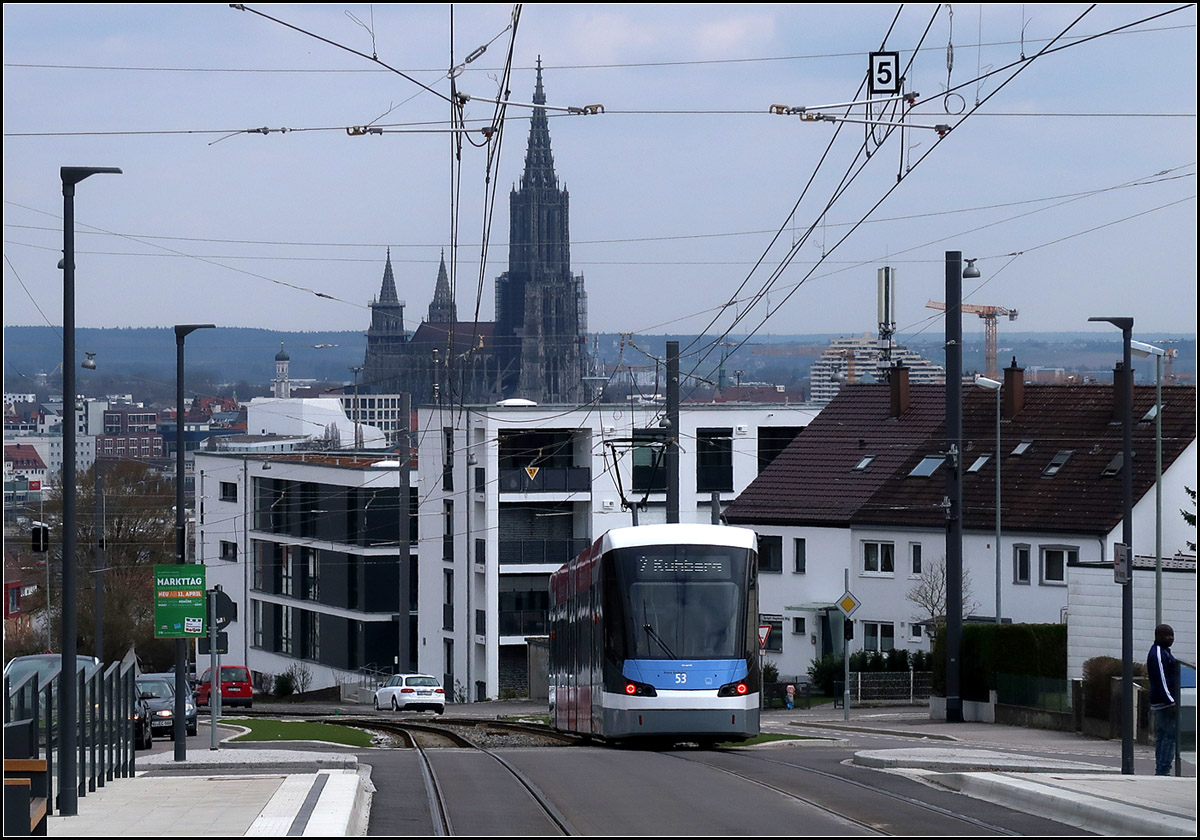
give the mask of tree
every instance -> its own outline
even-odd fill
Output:
[[[919,579],[906,595],[906,599],[918,606],[918,612],[911,617],[915,621],[922,621],[937,625],[945,624],[946,614],[946,599],[947,589],[946,562],[944,554],[938,560],[924,565]],[[981,606],[974,598],[972,587],[968,570],[964,567],[962,573],[962,611],[965,616],[978,610]]]
[[[76,505],[76,561],[78,646],[81,653],[91,653],[95,647],[96,581],[103,572],[104,661],[119,659],[132,645],[138,649],[139,657],[164,671],[174,661],[173,641],[154,637],[154,565],[175,563],[174,483],[139,461],[123,460],[112,462],[99,461],[90,470],[77,476]],[[52,528],[54,547],[46,556],[54,567],[56,583],[61,582],[61,528],[63,500],[61,489],[54,490],[47,501],[46,514],[58,527]],[[104,522],[98,520],[96,471],[102,471]],[[62,596],[51,594],[51,619],[60,627]],[[103,552],[97,555],[97,535],[104,537]]]

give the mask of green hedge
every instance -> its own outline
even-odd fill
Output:
[[[1067,626],[1063,624],[963,624],[960,663],[960,695],[963,700],[987,702],[990,691],[997,688],[997,674],[1026,675],[1065,680],[1067,676]],[[933,652],[933,689],[935,694],[945,695],[945,626],[935,633]]]

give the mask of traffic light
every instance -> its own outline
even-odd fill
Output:
[[[32,550],[35,552],[44,552],[48,551],[49,545],[49,531],[48,526],[42,525],[34,525],[31,532],[32,540]]]
[[[847,641],[852,641],[854,637],[854,622],[848,619],[844,621],[844,639]]]

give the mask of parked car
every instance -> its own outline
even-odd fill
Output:
[[[445,693],[438,680],[433,676],[421,674],[399,674],[391,676],[374,694],[374,709],[379,710],[389,708],[393,711],[412,711],[427,710],[442,714],[445,710]]]
[[[3,676],[9,683],[10,687],[14,686],[31,673],[37,672],[39,690],[44,687],[46,678],[58,671],[61,665],[61,655],[56,653],[48,653],[14,657],[4,667]],[[89,676],[103,665],[98,658],[91,656],[77,655],[77,671],[85,671]]]
[[[134,724],[134,750],[149,750],[152,746],[153,733],[152,724],[153,714],[148,700],[140,694],[135,699],[133,718]]]
[[[220,669],[221,677],[221,699],[223,707],[243,706],[251,709],[253,700],[253,689],[248,669],[244,666],[222,665]],[[198,706],[206,707],[210,706],[211,678],[211,669],[206,669],[198,682],[195,699]]]
[[[141,697],[149,706],[152,733],[156,735],[165,735],[174,739],[174,727],[176,700],[174,674],[144,674],[137,677],[136,683]],[[187,735],[194,736],[198,730],[198,717],[196,703],[189,695],[185,700],[185,722]]]

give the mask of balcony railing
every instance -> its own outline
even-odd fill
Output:
[[[546,635],[548,625],[546,610],[531,610],[529,611],[502,611],[498,614],[499,626],[499,632],[501,636],[529,635]]]
[[[573,468],[499,469],[499,487],[501,493],[548,493],[589,492],[591,485],[591,469],[584,467],[571,467]]]
[[[566,563],[591,544],[585,539],[531,539],[519,540],[501,540],[498,546],[498,559],[500,564],[559,564]]]

